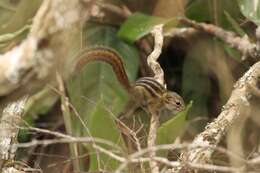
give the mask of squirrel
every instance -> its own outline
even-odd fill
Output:
[[[184,110],[185,108],[184,102],[181,96],[174,92],[168,90],[161,84],[152,77],[142,77],[133,83],[130,82],[125,70],[125,68],[121,56],[117,52],[112,49],[104,47],[93,47],[84,49],[77,55],[75,65],[74,72],[78,72],[88,63],[94,61],[102,61],[108,63],[112,68],[118,80],[122,86],[127,92],[131,98],[125,108],[124,112],[120,113],[116,122],[121,132],[129,153],[133,153],[137,148],[139,142],[140,142],[142,148],[146,145],[145,138],[143,137],[146,133],[146,123],[142,122],[147,118],[149,119],[149,116],[135,116],[136,114],[140,115],[140,110],[143,110],[149,114],[149,110],[153,109],[153,111],[158,111],[158,115],[161,123],[169,119],[171,115],[175,114]],[[133,136],[132,132],[136,133],[137,138],[134,137]],[[140,118],[145,118],[142,120],[138,119]],[[139,141],[135,141],[138,138]]]
[[[102,47],[94,47],[92,48],[83,49],[77,56],[76,59],[75,68],[74,68],[76,72],[80,70],[88,63],[92,61],[102,61],[107,63],[112,66],[114,72],[117,78],[117,79],[127,92],[140,107],[151,107],[156,110],[160,110],[164,109],[168,110],[173,114],[183,111],[185,107],[184,102],[181,96],[174,92],[168,90],[161,84],[152,77],[142,77],[132,84],[131,84],[127,75],[125,69],[121,56],[116,52],[110,48]]]

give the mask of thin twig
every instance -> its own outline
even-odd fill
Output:
[[[16,127],[19,128],[21,130],[29,130],[38,132],[47,134],[55,136],[60,138],[75,139],[73,136],[67,135],[59,132],[53,131],[47,129],[43,129],[29,126],[29,124],[26,124],[26,127],[22,127],[18,126]]]
[[[73,134],[72,119],[70,110],[69,105],[69,98],[66,96],[64,84],[61,75],[58,73],[56,73],[57,82],[59,87],[60,92],[62,93],[61,98],[61,109],[63,117],[64,123],[65,121],[65,126],[67,133],[71,135]],[[71,143],[70,145],[69,143],[70,152],[73,158],[74,156],[74,158],[78,157],[79,153],[77,144],[75,143]],[[73,162],[73,167],[75,171],[80,171],[80,163],[78,159],[74,159]]]
[[[121,162],[125,162],[126,159],[117,155],[110,151],[105,149],[106,148],[101,147],[97,145],[93,145],[93,149],[94,148],[99,151],[106,154],[112,158],[113,158]]]
[[[17,148],[27,148],[40,145],[44,145],[45,146],[54,144],[69,143],[93,143],[95,141],[97,143],[104,144],[114,148],[120,148],[117,145],[111,142],[100,138],[82,137],[76,137],[72,139],[63,138],[59,139],[54,139],[38,140],[34,140],[30,142],[14,144],[12,147]]]

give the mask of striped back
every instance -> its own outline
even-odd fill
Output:
[[[135,87],[143,88],[143,90],[146,95],[145,97],[148,98],[161,98],[161,97],[166,91],[166,89],[158,82],[153,78],[151,77],[145,77],[138,79],[135,83]]]

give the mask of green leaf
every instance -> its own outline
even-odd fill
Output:
[[[132,43],[149,33],[153,28],[155,26],[159,24],[165,24],[171,22],[172,22],[175,24],[176,24],[175,20],[171,19],[166,19],[158,17],[146,15],[141,13],[136,13],[132,14],[128,19],[121,27],[118,33],[118,36],[123,39],[129,42],[130,43]]]
[[[88,124],[89,130],[92,136],[112,141],[117,144],[123,146],[124,143],[114,121],[115,117],[115,115],[110,112],[104,107],[104,103],[102,103],[102,99],[95,107],[93,111],[91,112],[90,117]],[[120,163],[109,156],[105,154],[100,153],[99,156],[99,160],[95,151],[95,149],[91,148],[90,152],[92,153],[94,152],[95,153],[90,155],[90,162],[91,160],[90,169],[91,171],[98,170],[99,163],[98,163],[100,160],[101,167],[106,170],[114,170],[118,167]],[[104,148],[111,151],[113,148],[105,146],[106,145],[100,145]]]
[[[238,0],[238,2],[240,9],[244,16],[245,16],[249,19],[256,23],[259,27],[260,23],[260,0]]]
[[[211,21],[211,12],[209,8],[209,0],[195,0],[191,1],[187,4],[188,6],[186,10],[185,11],[187,17],[194,20],[201,22],[207,21]]]
[[[174,140],[184,132],[184,128],[186,121],[187,115],[189,111],[192,106],[192,100],[187,106],[185,110],[179,113],[171,119],[164,123],[160,126],[157,132],[157,143],[158,145],[163,144],[169,144],[174,142]],[[167,155],[167,151],[163,151],[159,152],[161,156],[165,156]]]
[[[113,122],[115,118],[123,108],[128,98],[124,90],[116,78],[111,66],[106,63],[100,62],[91,62],[84,67],[74,78],[68,81],[67,85],[70,101],[76,109],[88,128],[88,130],[85,129],[77,118],[74,115],[72,125],[73,125],[74,135],[87,136],[91,135],[94,137],[101,137],[106,140],[110,140],[112,142],[117,143],[122,140],[116,126]],[[117,30],[112,27],[92,24],[88,24],[86,29],[84,32],[83,45],[88,47],[95,46],[105,46],[114,50],[120,54],[125,65],[126,71],[130,80],[135,80],[138,68],[138,52],[132,45],[128,45],[117,37]],[[97,158],[95,154],[91,156],[90,165],[91,171],[95,171],[97,167],[98,158],[101,164],[101,169],[113,171],[117,164],[115,160],[108,159],[108,157],[102,154]],[[88,148],[90,153],[94,153],[97,151],[92,148]]]

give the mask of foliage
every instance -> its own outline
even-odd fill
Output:
[[[187,116],[189,111],[192,106],[192,102],[190,102],[184,111],[179,113],[169,120],[164,123],[158,128],[157,135],[157,139],[156,143],[159,145],[165,144],[169,144],[174,143],[174,142],[176,138],[181,136],[184,132],[186,120],[187,120]],[[160,152],[160,156],[165,157],[166,157],[168,152],[162,151]]]
[[[239,53],[229,45],[211,36],[201,34],[196,36],[176,38],[165,38],[160,62],[164,69],[167,87],[181,94],[187,104],[185,111],[173,116],[167,121],[161,124],[157,132],[157,145],[174,143],[176,138],[186,139],[184,137],[191,139],[204,128],[206,124],[220,112],[222,106],[228,98],[234,82],[244,71],[248,66],[247,62],[242,62]],[[72,136],[88,136],[100,138],[110,141],[121,147],[126,154],[127,146],[115,120],[124,109],[129,97],[117,80],[114,73],[108,64],[99,62],[91,62],[71,78],[65,81],[66,91],[71,107],[70,113],[71,117]],[[133,13],[124,20],[105,11],[104,20],[93,18],[84,26],[81,41],[82,49],[98,46],[103,46],[114,50],[121,56],[129,79],[133,82],[139,77],[144,66],[141,62],[146,60],[138,56],[145,54],[138,44],[139,39],[145,38],[148,44],[152,42],[148,35],[154,26],[160,24],[164,24],[164,31],[184,27],[177,22],[178,16],[167,18],[160,16],[154,16],[153,8],[158,10],[157,3],[146,0],[139,1],[135,0],[112,0],[108,2],[116,4],[120,7],[127,4]],[[185,16],[199,22],[211,23],[242,36],[252,36],[256,26],[260,26],[260,0],[188,0],[185,9]],[[42,0],[23,0],[19,1],[3,0],[0,3],[0,52],[6,52],[26,38],[34,15],[41,4]],[[50,112],[56,109],[55,103],[60,105],[58,99],[61,93],[47,87],[29,99],[25,112],[26,116],[25,120],[32,126],[36,126],[43,119],[49,123]],[[81,163],[81,167],[90,171],[106,170],[113,171],[119,166],[120,162],[105,154],[97,154],[97,150],[90,145],[78,145],[79,155],[90,154],[87,166],[85,161]],[[19,141],[27,141],[31,136],[25,135],[28,131],[19,134]],[[163,157],[167,157],[170,151],[160,151],[156,153]],[[111,152],[111,147],[100,145]],[[54,115],[62,117],[57,110]],[[147,3],[153,7],[147,7]],[[148,127],[148,121],[144,126]],[[121,24],[115,26],[114,23]],[[251,38],[252,43],[255,38]]]
[[[132,43],[138,40],[143,37],[151,31],[155,25],[162,24],[171,23],[169,22],[174,22],[174,19],[166,19],[153,16],[149,16],[141,13],[133,13],[128,19],[120,28],[119,33],[118,31],[118,36],[123,39],[131,43]]]

